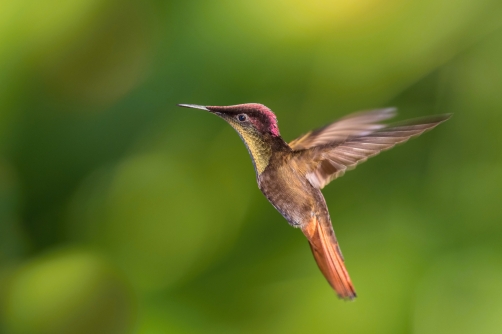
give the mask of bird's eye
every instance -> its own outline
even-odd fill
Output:
[[[237,117],[237,119],[241,122],[243,122],[247,120],[247,115],[243,114],[239,114]]]

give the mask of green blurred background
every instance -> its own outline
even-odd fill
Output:
[[[112,333],[502,333],[502,2],[498,0],[329,0],[185,1],[83,0],[61,1],[0,1],[0,332],[9,334]],[[318,270],[302,233],[291,228],[259,192],[248,153],[235,132],[219,118],[199,110],[180,109],[175,104],[229,105],[248,102],[261,102],[276,111],[286,141],[353,111],[388,106],[399,107],[399,119],[442,113],[454,113],[454,117],[431,132],[370,160],[323,190],[359,298],[354,302],[339,301]]]

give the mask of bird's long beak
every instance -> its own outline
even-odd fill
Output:
[[[204,110],[223,118],[223,113],[220,113],[222,112],[212,110],[204,106],[199,105],[187,104],[178,104],[178,106],[188,108],[190,108]]]
[[[178,106],[187,108],[202,109],[200,110],[211,111],[205,107],[205,106],[189,104],[178,104]]]

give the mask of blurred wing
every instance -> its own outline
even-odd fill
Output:
[[[332,143],[345,141],[349,137],[357,137],[366,135],[372,132],[385,127],[385,125],[378,123],[384,120],[394,117],[396,113],[396,108],[388,108],[386,109],[380,109],[369,111],[358,112],[349,115],[321,128],[312,131],[290,142],[289,145],[293,150],[301,150],[310,148],[316,146],[324,145]]]
[[[342,255],[331,224],[329,220],[319,220],[314,216],[302,229],[309,242],[312,251],[319,268],[332,288],[336,291],[339,297],[345,299],[354,299],[356,295],[353,285],[346,269]]]
[[[334,179],[343,175],[348,170],[352,169],[369,158],[376,155],[382,151],[390,149],[396,145],[405,141],[435,127],[451,117],[451,115],[439,115],[436,116],[408,121],[386,127],[362,136],[349,137],[344,142],[332,145],[326,145],[312,148],[308,150],[300,152],[297,158],[304,159],[312,162],[307,169],[307,178],[314,187],[321,189]]]

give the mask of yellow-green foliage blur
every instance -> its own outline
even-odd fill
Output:
[[[8,334],[307,333],[464,334],[502,333],[502,0],[298,0],[216,1],[104,0],[9,0],[0,2],[0,332]],[[290,226],[259,192],[249,155],[236,133],[220,119],[202,111],[178,108],[176,104],[228,105],[250,102],[264,103],[276,113],[286,142],[305,132],[357,110],[394,106],[399,110],[398,120],[441,113],[454,113],[453,118],[429,133],[371,159],[324,189],[332,220],[359,297],[353,302],[340,301],[319,272],[304,236]]]

